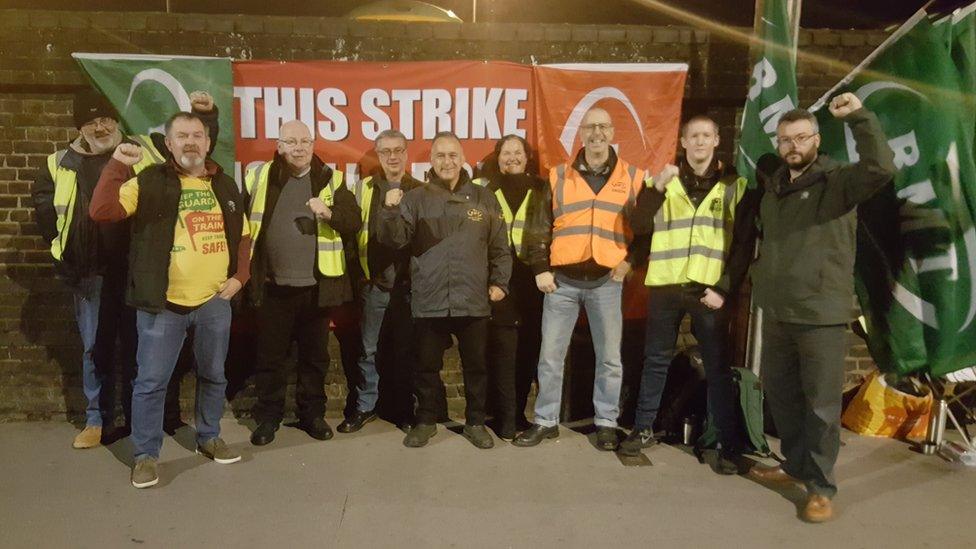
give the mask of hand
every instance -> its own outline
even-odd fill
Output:
[[[504,298],[506,294],[502,289],[495,285],[491,285],[488,289],[489,298],[491,302],[496,302],[500,301]]]
[[[622,260],[618,265],[613,268],[611,272],[611,279],[617,282],[622,282],[631,271],[631,266],[627,260]]]
[[[720,309],[724,304],[725,298],[719,293],[707,287],[703,295],[700,300],[701,303],[705,305],[708,309],[715,310]]]
[[[221,299],[229,300],[233,298],[236,293],[241,290],[242,286],[241,282],[235,278],[231,277],[226,280],[221,286],[218,294]]]
[[[671,164],[667,164],[658,175],[653,178],[654,187],[660,192],[664,192],[666,184],[671,181],[674,177],[678,175],[679,171],[678,166]]]
[[[402,199],[404,194],[402,190],[398,188],[394,189],[390,189],[386,194],[384,204],[388,207],[394,207],[399,205]]]
[[[331,220],[332,212],[330,208],[318,197],[312,197],[307,203],[307,205],[318,218],[325,221]]]
[[[214,106],[214,102],[212,97],[208,92],[199,90],[191,93],[189,96],[191,104],[191,109],[196,112],[204,113],[208,113],[212,111]]]
[[[852,93],[848,92],[834,97],[829,104],[829,110],[835,118],[842,119],[858,109],[862,108],[862,103],[858,97]]]
[[[137,145],[129,143],[123,143],[118,145],[113,154],[112,158],[128,166],[132,166],[141,161],[143,153],[142,148]]]
[[[557,287],[553,274],[550,270],[546,272],[540,273],[535,276],[537,287],[540,291],[547,294],[555,291]]]

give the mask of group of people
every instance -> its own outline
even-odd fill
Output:
[[[492,448],[496,437],[526,448],[559,436],[564,363],[582,305],[596,352],[593,401],[597,448],[633,457],[656,442],[653,427],[683,317],[690,315],[706,371],[708,409],[719,434],[717,473],[738,474],[744,445],[727,350],[728,300],[750,273],[756,302],[764,312],[761,374],[786,461],[779,467],[753,467],[749,474],[768,482],[802,482],[809,492],[804,518],[818,522],[831,518],[845,350],[843,332],[852,301],[856,206],[892,180],[893,158],[876,119],[851,93],[833,98],[829,111],[850,125],[860,160],[846,166],[819,154],[816,118],[801,109],[783,114],[776,129],[777,153],[759,160],[756,189],[716,156],[720,128],[708,116],[692,116],[680,128],[681,160],[653,176],[616,155],[612,116],[600,107],[591,108],[581,120],[579,153],[541,179],[532,147],[519,135],[504,136],[472,178],[458,137],[447,131],[433,137],[426,182],[408,175],[408,141],[401,132],[388,128],[374,140],[379,167],[352,186],[314,152],[316,138],[300,120],[281,125],[275,157],[247,171],[242,189],[209,158],[219,129],[210,95],[192,93],[193,111],[173,114],[161,135],[124,137],[112,106],[92,91],[75,99],[74,116],[80,135],[65,149],[51,155],[32,189],[38,222],[60,273],[72,287],[83,346],[83,387],[88,402],[85,428],[74,440],[75,448],[97,447],[116,410],[111,392],[117,341],[131,395],[122,399],[126,427],[136,454],[130,480],[137,489],[156,485],[170,378],[189,332],[197,371],[196,427],[198,452],[220,464],[241,459],[220,437],[233,298],[240,292],[257,319],[253,445],[271,444],[284,416],[287,355],[296,343],[296,408],[300,428],[320,441],[334,437],[325,416],[329,321],[344,303],[359,307],[358,369],[348,376],[354,398],[338,431],[354,433],[381,413],[405,431],[404,446],[424,447],[448,415],[441,374],[444,351],[457,339],[464,382],[465,424],[461,434],[479,449]],[[632,270],[645,267],[649,295],[643,367],[633,429],[620,441],[622,287]],[[531,423],[524,413],[533,380],[538,390]]]

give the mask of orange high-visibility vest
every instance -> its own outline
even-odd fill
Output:
[[[645,176],[644,171],[628,164],[619,158],[607,182],[598,194],[594,194],[591,188],[579,172],[571,166],[561,165],[551,170],[549,179],[552,191],[553,229],[550,250],[550,265],[555,266],[576,264],[592,259],[601,266],[612,268],[625,259],[628,245],[632,238],[632,233],[624,217],[625,208],[633,206]]]

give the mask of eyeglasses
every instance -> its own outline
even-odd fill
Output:
[[[107,117],[100,117],[92,120],[82,125],[82,128],[89,129],[96,129],[99,125],[105,128],[111,129],[117,124],[115,120],[111,118]]]
[[[581,127],[582,131],[591,132],[597,129],[601,131],[605,132],[613,128],[613,125],[608,123],[593,123],[589,124],[583,125]]]
[[[381,149],[377,150],[377,154],[382,157],[389,157],[394,155],[398,156],[402,155],[406,152],[406,148],[402,147],[399,147],[391,149]]]
[[[777,137],[776,142],[781,146],[785,146],[792,144],[795,146],[800,146],[805,144],[814,137],[819,134],[815,133],[813,134],[802,134],[792,137]]]
[[[288,147],[294,147],[300,144],[304,147],[308,147],[313,145],[314,141],[312,139],[306,138],[299,140],[288,138],[290,139],[280,139],[279,142],[284,145]]]

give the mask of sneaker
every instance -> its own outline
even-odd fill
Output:
[[[235,463],[241,460],[240,454],[231,450],[221,438],[216,437],[199,444],[197,448],[197,453],[201,454],[219,464],[230,464]]]
[[[465,425],[461,434],[476,447],[480,449],[489,449],[494,446],[494,442],[484,425]]]
[[[134,487],[139,489],[146,488],[156,485],[159,481],[157,469],[157,462],[156,458],[146,457],[136,461],[132,469],[131,476],[131,483]]]
[[[425,446],[431,437],[435,436],[437,431],[437,426],[434,424],[428,424],[418,423],[408,432],[403,441],[404,446],[414,448]]]
[[[642,450],[654,446],[657,442],[652,429],[648,428],[642,429],[635,429],[619,444],[618,451],[622,456],[634,457],[639,456]]]
[[[618,433],[616,428],[608,427],[598,427],[597,430],[596,442],[597,448],[603,451],[613,451],[617,449],[618,445]]]
[[[86,426],[74,439],[72,446],[76,449],[87,449],[97,447],[101,445],[102,430],[102,426]]]

